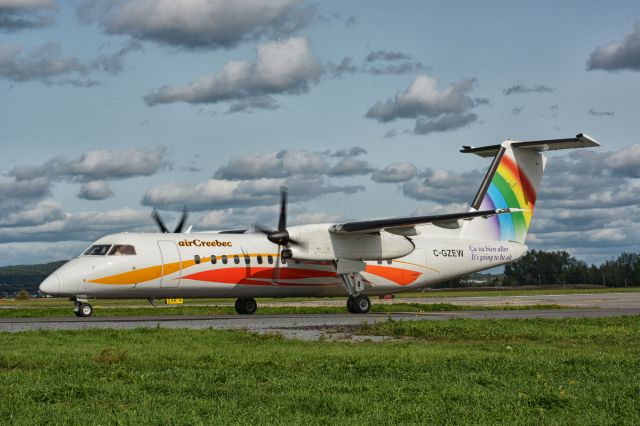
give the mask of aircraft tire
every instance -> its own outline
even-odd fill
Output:
[[[252,298],[239,298],[236,302],[236,312],[241,315],[249,315],[254,314],[257,309],[257,302]]]
[[[364,314],[369,312],[369,311],[371,307],[371,302],[368,296],[364,295],[358,295],[353,301],[353,309],[354,313]]]
[[[350,296],[349,296],[347,300],[346,306],[349,313],[355,313],[354,308],[353,310],[354,302],[354,297]]]
[[[93,311],[93,307],[88,303],[81,303],[79,306],[78,313],[80,317],[89,317],[92,315]]]

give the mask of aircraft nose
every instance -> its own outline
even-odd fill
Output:
[[[52,273],[40,284],[39,289],[43,294],[52,294],[60,290],[60,279],[57,273]]]

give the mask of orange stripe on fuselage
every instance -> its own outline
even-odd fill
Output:
[[[86,281],[89,282],[99,284],[122,285],[129,285],[149,281],[160,278],[160,277],[172,274],[178,271],[195,265],[195,260],[190,260],[188,261],[170,263],[163,265],[158,265],[103,277]]]

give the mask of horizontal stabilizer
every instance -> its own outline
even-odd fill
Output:
[[[435,224],[445,222],[449,223],[453,221],[462,220],[470,220],[479,217],[487,218],[501,214],[510,213],[511,209],[504,209],[476,211],[439,215],[387,219],[352,222],[334,225],[330,228],[330,232],[342,234],[353,234],[374,233],[389,228],[394,228],[394,233],[399,233],[396,228],[408,228],[431,223]]]
[[[531,149],[539,152],[557,150],[578,148],[595,147],[600,145],[597,141],[586,135],[581,133],[572,138],[531,141],[511,141],[509,145],[513,148]],[[482,157],[494,157],[499,151],[502,145],[490,145],[481,147],[463,146],[462,153],[470,153],[478,155]]]

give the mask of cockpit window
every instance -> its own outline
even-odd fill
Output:
[[[114,245],[108,254],[111,255],[136,255],[136,251],[133,245]]]
[[[84,252],[84,255],[91,256],[103,256],[107,254],[111,245],[94,245]]]

